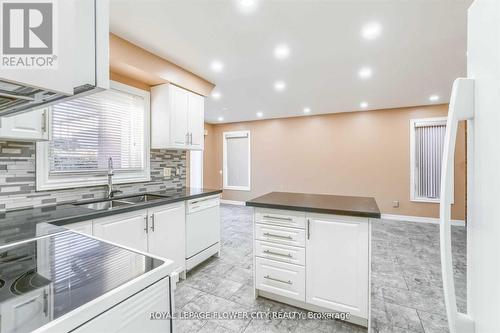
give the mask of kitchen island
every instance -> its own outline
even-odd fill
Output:
[[[380,212],[374,198],[317,194],[278,192],[272,192],[246,202],[247,206],[254,207],[254,277],[255,295],[272,299],[316,312],[335,312],[339,318],[367,327],[369,322],[370,288],[371,222],[380,217]]]

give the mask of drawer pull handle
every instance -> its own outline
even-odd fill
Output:
[[[268,233],[264,233],[264,236],[273,237],[277,238],[288,239],[292,240],[293,238],[290,236],[285,236],[279,235]]]
[[[271,251],[269,250],[264,250],[264,253],[269,254],[285,257],[292,258],[292,254],[291,253],[285,254],[280,253]]]
[[[274,278],[268,275],[264,276],[264,278],[270,280],[282,283],[291,285],[293,284],[291,280],[286,281],[284,280]]]
[[[286,221],[293,221],[293,219],[289,217],[280,217],[268,215],[265,215],[262,217],[267,218],[279,220]]]

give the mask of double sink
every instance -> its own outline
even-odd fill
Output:
[[[74,204],[79,206],[84,207],[95,210],[109,210],[120,207],[129,206],[137,204],[144,203],[164,199],[170,196],[161,196],[149,194],[144,195],[140,195],[120,198],[114,199],[106,199],[89,203],[80,203]]]

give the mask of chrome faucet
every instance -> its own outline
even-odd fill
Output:
[[[108,182],[107,183],[107,189],[108,187],[107,194],[107,198],[110,199],[114,197],[114,194],[118,193],[122,193],[122,191],[118,190],[113,190],[113,175],[114,177],[113,161],[111,157],[110,157],[108,161],[108,165],[107,178]]]

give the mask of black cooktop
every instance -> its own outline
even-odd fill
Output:
[[[156,259],[70,231],[64,231],[15,245],[0,247],[0,309],[16,309],[16,316],[22,312],[23,321],[27,318],[26,325],[16,325],[16,332],[25,332],[33,330],[89,302],[163,264],[163,261]]]

